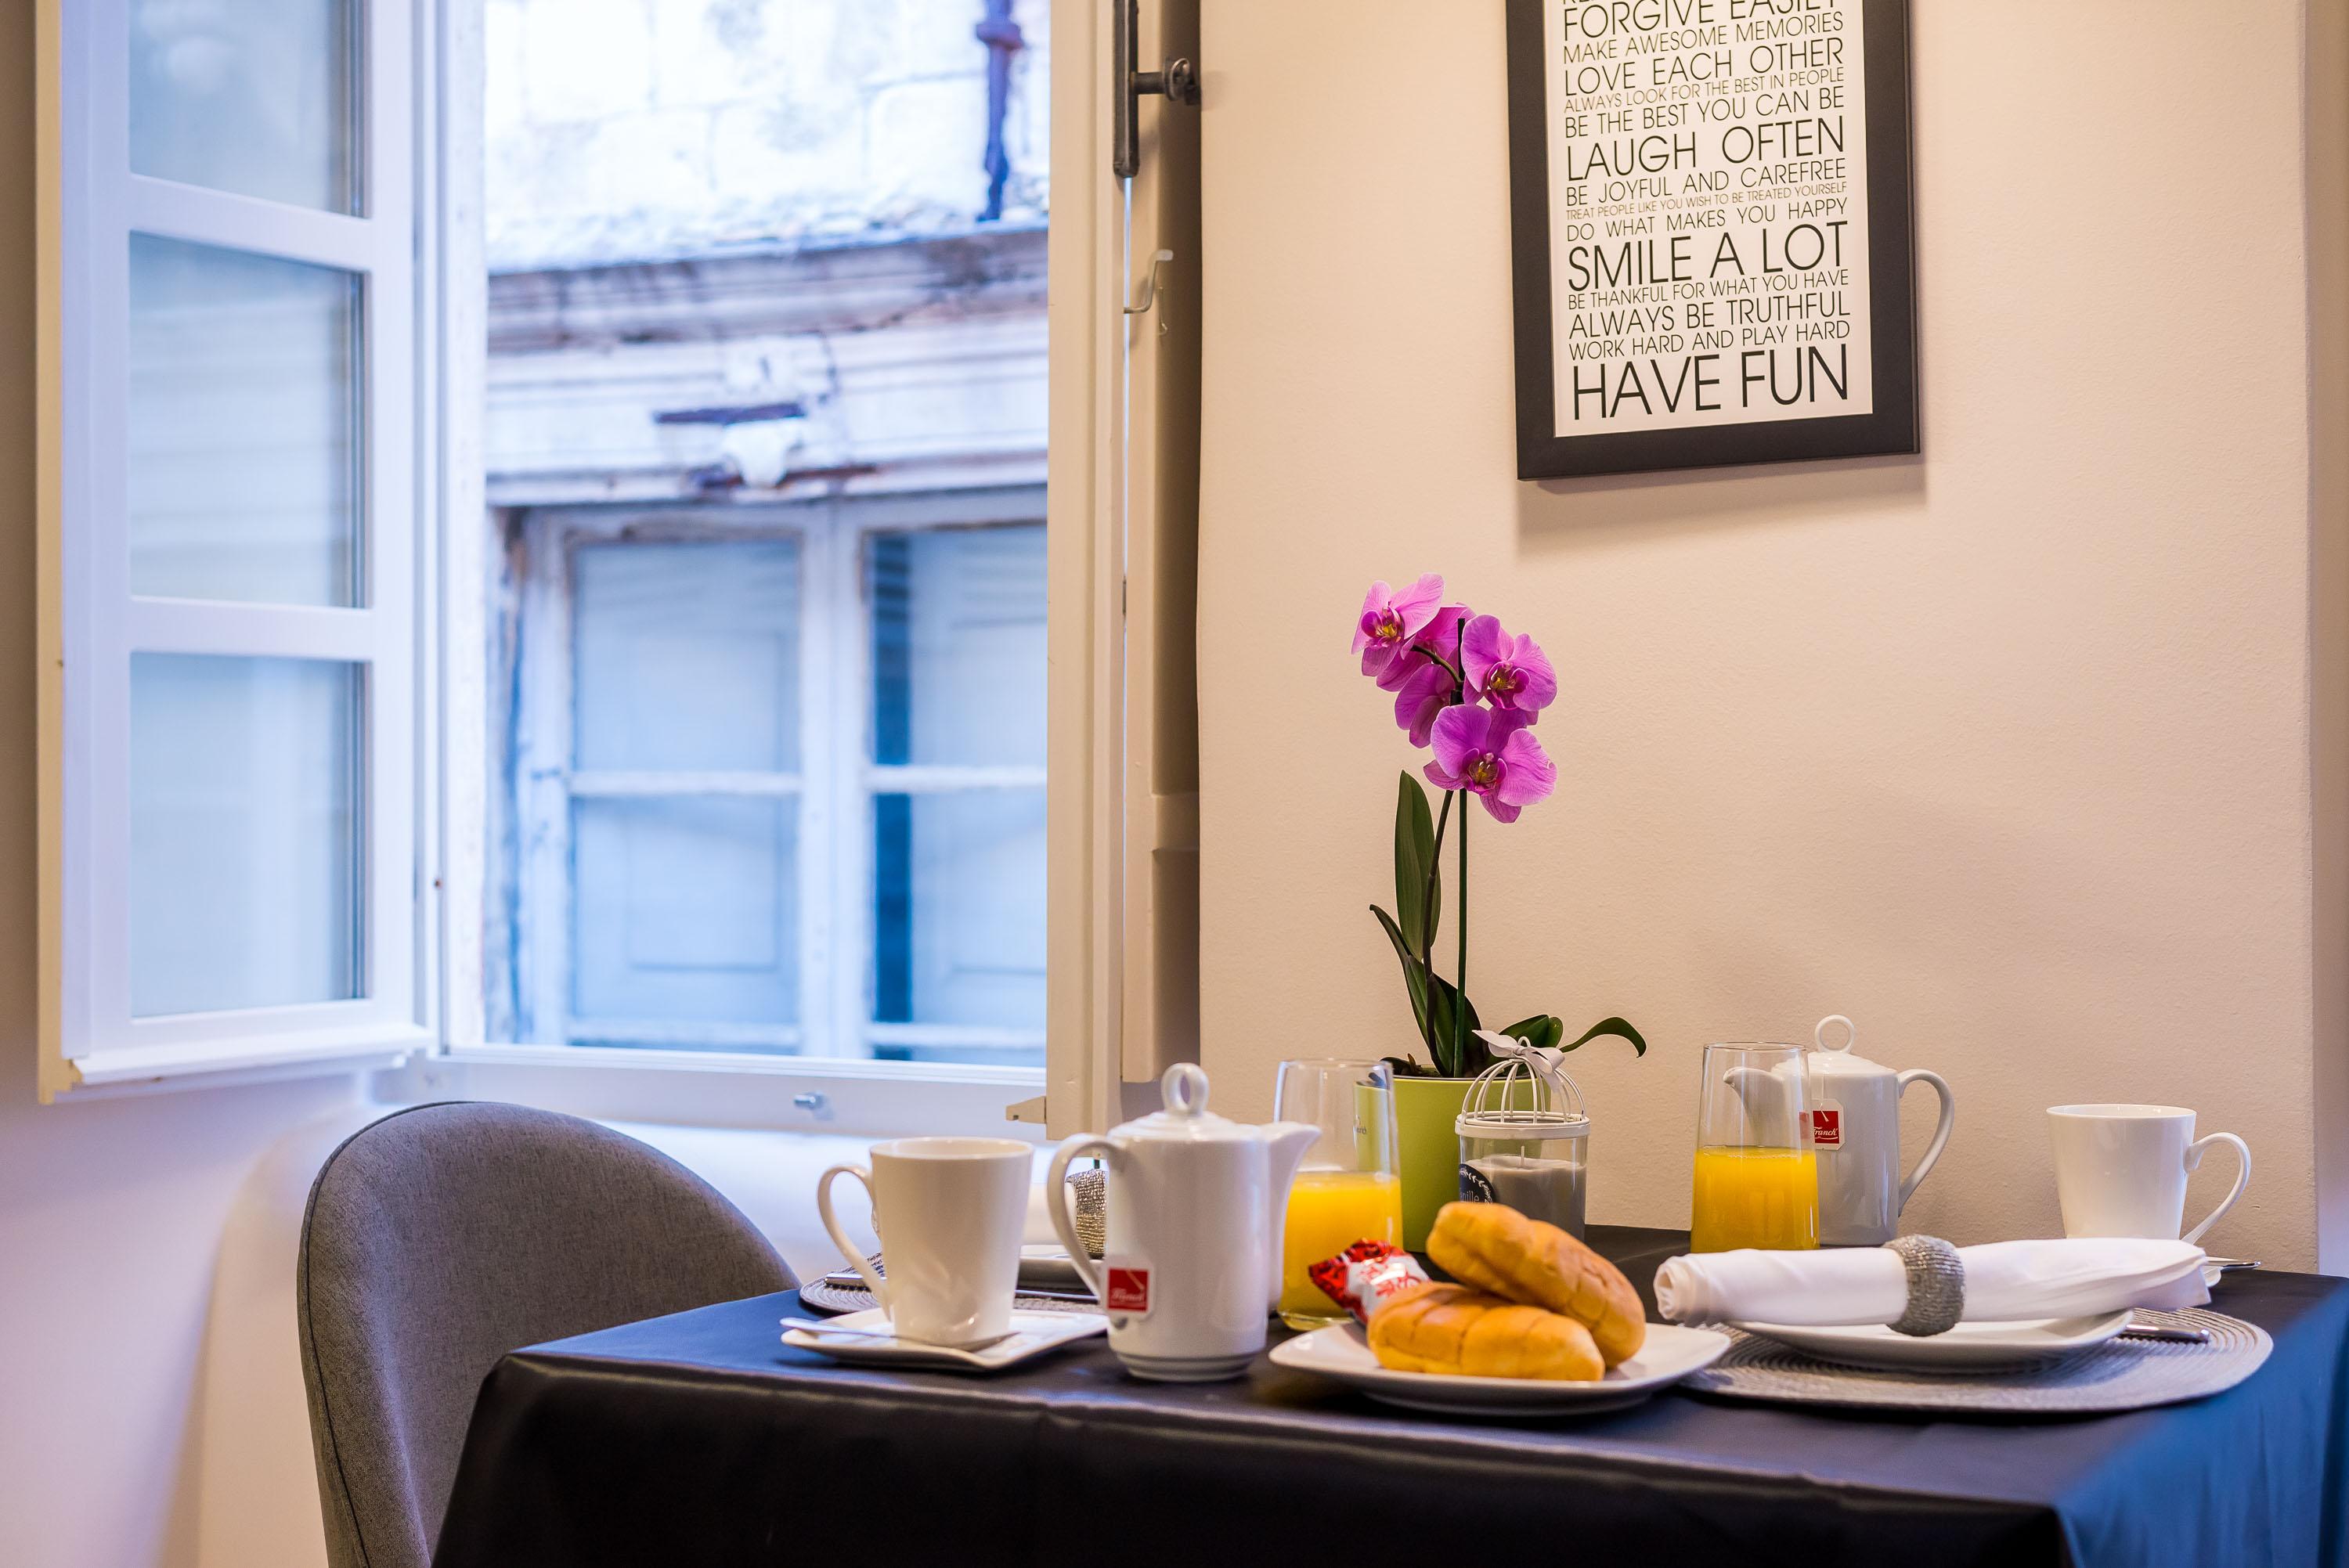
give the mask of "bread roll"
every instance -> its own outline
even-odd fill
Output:
[[[1457,1285],[1433,1284],[1387,1303],[1371,1320],[1368,1342],[1382,1367],[1402,1371],[1542,1380],[1594,1381],[1604,1376],[1605,1364],[1588,1331],[1578,1321],[1540,1308],[1515,1304]]]
[[[1610,1263],[1558,1227],[1530,1219],[1503,1204],[1454,1202],[1441,1209],[1428,1241],[1428,1253],[1444,1271],[1478,1290],[1565,1315],[1587,1327],[1609,1367],[1635,1355],[1644,1342],[1646,1326],[1642,1306],[1630,1281]]]

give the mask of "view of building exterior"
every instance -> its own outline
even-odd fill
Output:
[[[494,1039],[969,1061],[1040,1060],[1043,1013],[1046,6],[1023,0],[490,0],[486,219],[491,276],[488,487],[493,539],[488,1029]]]

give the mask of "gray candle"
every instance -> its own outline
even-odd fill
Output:
[[[1495,1143],[1475,1151],[1460,1167],[1460,1196],[1466,1201],[1499,1202],[1532,1218],[1559,1226],[1579,1239],[1585,1234],[1586,1169],[1582,1162],[1505,1150],[1506,1146]]]

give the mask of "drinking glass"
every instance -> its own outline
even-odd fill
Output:
[[[1691,1251],[1702,1253],[1746,1248],[1798,1250],[1816,1248],[1819,1226],[1816,1157],[1810,1143],[1804,1080],[1804,1052],[1796,1046],[1771,1044],[1711,1044],[1704,1047],[1701,1070],[1698,1133],[1694,1162]]]
[[[1401,1245],[1402,1201],[1392,1068],[1384,1062],[1319,1059],[1283,1061],[1277,1074],[1275,1119],[1316,1124],[1321,1135],[1307,1152],[1289,1191],[1285,1228],[1279,1315],[1292,1328],[1309,1329],[1341,1320],[1346,1313],[1309,1278],[1309,1267],[1366,1238]]]

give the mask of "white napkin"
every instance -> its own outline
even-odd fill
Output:
[[[1907,1275],[1899,1257],[1880,1246],[1796,1251],[1744,1250],[1676,1257],[1661,1265],[1654,1284],[1659,1310],[1669,1322],[1693,1325],[1744,1322],[1816,1326],[1889,1324],[1902,1315],[1907,1305]],[[1964,1321],[2008,1321],[2088,1315],[2130,1307],[2171,1310],[2208,1302],[2200,1247],[2180,1241],[2084,1238],[2003,1242],[1958,1249],[1965,1272]]]

